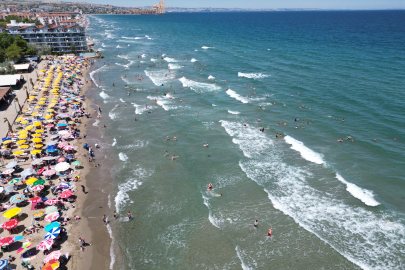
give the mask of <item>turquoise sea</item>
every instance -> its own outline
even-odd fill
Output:
[[[112,15],[88,16],[89,24],[87,31],[105,58],[97,60],[91,76],[97,86],[87,94],[102,110],[101,119],[93,120],[91,129],[101,134],[100,145],[110,166],[103,177],[113,179],[114,191],[110,195],[109,230],[114,243],[111,249],[110,269],[405,269],[405,95],[405,11],[341,11],[337,12],[171,13],[161,16],[126,16]],[[127,223],[126,212],[130,210],[134,218]],[[116,221],[111,216],[116,209],[119,217]],[[273,229],[271,238],[266,237],[269,228]],[[213,191],[206,191],[209,183],[213,185]],[[259,224],[257,229],[252,225],[256,219]]]

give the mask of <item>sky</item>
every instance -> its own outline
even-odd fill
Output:
[[[185,7],[192,8],[201,7],[224,8],[307,8],[330,9],[405,9],[405,0],[281,0],[204,0],[200,1],[194,0],[166,0],[166,7]],[[116,6],[124,6],[137,7],[156,5],[160,0],[117,0],[113,1],[107,0],[81,0],[84,2],[102,4],[112,4]],[[70,2],[76,2],[71,0],[63,0]]]

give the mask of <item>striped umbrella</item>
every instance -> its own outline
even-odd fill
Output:
[[[30,242],[26,242],[28,243],[24,243],[22,246],[22,247],[17,250],[17,254],[19,254],[24,252],[28,250],[32,245],[32,243]]]
[[[55,198],[51,198],[45,201],[46,206],[47,205],[54,205],[58,203],[59,201],[59,199]]]
[[[6,222],[2,225],[3,228],[8,230],[14,228],[18,225],[18,223],[17,219],[12,219]]]
[[[7,265],[9,261],[7,259],[3,259],[1,260],[0,261],[0,270],[5,268]]]
[[[55,227],[53,228],[46,234],[44,239],[53,239],[57,237],[60,233],[61,232],[59,227]]]
[[[42,191],[40,190],[44,189],[44,185],[36,185],[32,187],[32,190],[35,191]]]
[[[4,237],[0,239],[0,246],[7,245],[8,245],[14,242],[14,241],[13,237]]]
[[[70,190],[66,190],[62,192],[60,196],[62,198],[68,198],[69,197],[74,193]]]
[[[52,246],[52,245],[54,242],[54,240],[52,239],[46,239],[42,241],[37,245],[36,249],[39,250],[49,250]]]
[[[47,263],[51,261],[52,260],[57,260],[59,259],[61,255],[61,251],[59,250],[55,250],[57,251],[54,251],[46,256],[44,260],[44,263]]]
[[[51,213],[46,216],[45,216],[44,220],[47,221],[51,222],[57,220],[59,217],[60,216],[58,212],[54,212],[52,213]]]
[[[33,203],[37,203],[42,202],[42,198],[38,197],[35,197],[28,200]]]
[[[16,178],[12,179],[10,182],[9,180],[9,184],[14,184],[18,182],[19,182],[20,178]]]
[[[21,202],[25,200],[25,195],[20,194],[16,194],[18,195],[15,195],[10,198],[10,202],[15,204]]]
[[[51,223],[46,226],[45,226],[44,230],[48,232],[50,232],[53,228],[57,228],[60,227],[60,223],[58,222],[53,222]]]

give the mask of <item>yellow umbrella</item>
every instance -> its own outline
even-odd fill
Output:
[[[31,185],[38,180],[37,178],[33,177],[31,178],[30,178],[26,180],[26,184]]]
[[[18,136],[19,139],[23,139],[27,138],[27,135],[26,134],[22,134]]]
[[[37,142],[37,143],[42,141],[43,140],[39,138],[35,138],[31,141],[36,142]]]
[[[32,153],[31,154],[35,155],[40,153],[43,151],[39,150],[34,150],[30,152]]]
[[[26,134],[29,132],[25,130],[22,130],[20,131],[19,132],[20,136],[22,134]]]
[[[42,211],[39,211],[33,214],[33,216],[37,218],[38,217],[42,217],[44,215],[44,211],[40,210]]]
[[[19,118],[18,118],[14,121],[19,122],[23,120],[23,118],[21,117]]]
[[[29,130],[30,130],[34,127],[31,125],[28,126],[24,129]]]
[[[45,131],[43,130],[36,130],[36,133],[43,133]]]
[[[20,145],[19,148],[24,149],[29,148],[29,145]]]
[[[52,103],[50,104],[49,105],[50,109],[51,108],[55,106],[56,104],[57,103]]]
[[[41,89],[44,91],[46,91],[48,89],[45,87]]]
[[[28,109],[24,110],[22,111],[24,112],[28,112]]]
[[[78,102],[74,102],[74,104],[81,104]]]
[[[23,144],[27,141],[25,140],[21,140],[17,141],[17,144]]]
[[[37,127],[40,126],[41,126],[42,123],[40,122],[35,122],[33,125]]]
[[[47,100],[47,98],[41,98],[41,100]]]
[[[29,96],[29,98],[35,98],[35,96]]]
[[[40,106],[36,106],[35,109],[40,109],[42,107]]]
[[[41,144],[38,144],[34,145],[34,148],[41,148],[44,146]]]
[[[55,110],[51,109],[48,109],[47,112],[53,112]]]
[[[43,135],[39,134],[34,134],[31,136],[36,137],[41,137]]]
[[[41,72],[45,72],[47,71],[43,69],[41,70],[39,71]]]
[[[41,101],[37,104],[41,104],[41,105],[45,104],[45,101]]]
[[[31,115],[35,116],[40,114],[36,112],[37,113],[32,113]]]
[[[4,217],[9,218],[13,217],[18,214],[21,210],[20,208],[15,208],[11,209],[7,211],[3,214]]]
[[[20,150],[15,152],[14,151],[13,155],[17,155],[15,156],[23,154],[25,152]]]
[[[30,122],[26,120],[23,121],[21,121],[21,124],[28,124]]]
[[[51,116],[45,116],[44,118],[48,120],[49,119],[51,119]]]
[[[7,140],[2,142],[4,143],[2,144],[8,144],[12,142],[12,140]]]
[[[38,89],[39,87],[38,86],[34,86],[34,89]]]

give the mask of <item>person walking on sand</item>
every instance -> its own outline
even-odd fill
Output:
[[[81,187],[84,194],[87,194],[85,190],[85,188],[82,184]]]

